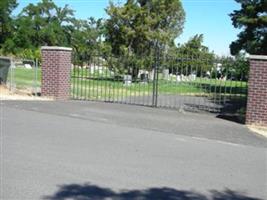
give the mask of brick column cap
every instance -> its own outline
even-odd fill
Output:
[[[42,45],[41,50],[48,50],[63,51],[72,51],[72,48],[66,47],[52,46],[43,46]]]
[[[250,55],[249,58],[251,60],[267,60],[267,55]]]

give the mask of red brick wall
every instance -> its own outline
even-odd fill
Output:
[[[45,96],[52,97],[59,100],[67,100],[70,96],[70,82],[71,60],[71,49],[69,48],[57,47],[43,47],[41,48],[42,56],[42,83],[41,92],[42,96]]]
[[[248,100],[247,104],[246,123],[249,125],[254,125],[267,126],[267,56],[251,56],[250,61],[250,68],[248,86]]]

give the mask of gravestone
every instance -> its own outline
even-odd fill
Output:
[[[148,77],[150,81],[154,81],[154,70],[153,68],[150,72],[149,70]]]
[[[163,75],[163,79],[165,80],[169,80],[169,69],[163,69],[163,73],[162,71]]]
[[[182,80],[181,81],[181,76],[180,75],[176,75],[176,82],[181,82]]]
[[[29,64],[24,64],[24,67],[27,69],[32,69],[32,66]]]
[[[196,79],[196,74],[190,74],[188,78],[189,78],[190,81],[195,81]]]
[[[142,83],[147,83],[148,81],[148,74],[147,73],[143,73],[140,75],[140,79]]]
[[[186,77],[183,73],[181,76],[181,81],[188,81],[187,75]]]
[[[130,86],[132,82],[132,76],[130,75],[125,75],[123,76],[124,86]]]
[[[95,71],[94,66],[90,65],[92,66],[89,66],[90,72],[90,74],[94,74]]]

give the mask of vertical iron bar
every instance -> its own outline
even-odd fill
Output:
[[[88,63],[89,63],[88,74],[88,79],[89,83],[88,86],[89,90],[88,91],[88,96],[89,100],[92,100],[93,94],[93,89],[92,91],[93,85],[92,72],[91,74],[92,70],[92,65],[93,67],[92,62],[92,57],[90,57]]]
[[[84,94],[84,89],[83,84],[84,86],[84,80],[82,79],[84,79],[83,75],[84,77],[83,71],[84,73],[83,64],[82,62],[81,69],[81,99],[84,100],[84,96],[83,92]]]
[[[156,54],[154,59],[153,74],[153,87],[152,102],[152,106],[155,107],[156,107],[155,101],[156,95],[156,80],[157,82],[156,78],[157,74],[156,75],[157,71],[157,56]]]
[[[80,99],[80,67],[78,64],[77,69],[77,95],[79,101]]]
[[[72,86],[72,94],[74,100],[75,98],[75,84],[76,78],[75,69],[75,65],[73,65],[72,73],[72,77],[73,77],[71,82]]]
[[[159,74],[159,69],[158,71],[159,67],[159,59],[160,59],[159,55],[160,57],[159,52],[159,48],[157,45],[157,49],[156,58],[157,56],[156,62],[156,66],[155,70],[156,74],[156,83],[155,87],[156,85],[155,91],[156,89],[155,94],[155,102],[154,106],[157,107],[158,105],[158,91],[159,93],[158,88],[158,86],[159,82],[158,84]]]
[[[38,60],[36,57],[35,64],[35,75],[34,84],[35,96],[37,96],[37,86],[38,72]]]
[[[85,75],[84,79],[85,83],[85,100],[88,100],[88,83],[89,85],[88,78],[88,64],[85,68]],[[89,61],[85,62],[88,63],[88,62]]]

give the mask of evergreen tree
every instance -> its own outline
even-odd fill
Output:
[[[180,69],[181,67],[182,69],[185,62],[185,66],[189,72],[194,71],[196,72],[198,76],[201,76],[211,69],[213,60],[215,59],[215,57],[214,53],[209,51],[208,47],[204,46],[203,43],[204,38],[203,34],[197,34],[191,38],[185,43],[177,48],[176,55],[179,58],[183,60],[180,64]]]
[[[241,4],[241,10],[236,10],[230,14],[231,20],[232,18],[233,26],[236,28],[242,29],[238,36],[237,40],[231,43],[230,47],[231,51],[231,54],[235,55],[239,53],[240,50],[244,50],[248,53],[253,54],[262,54],[267,55],[267,0],[237,0],[235,1]]]

